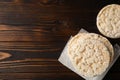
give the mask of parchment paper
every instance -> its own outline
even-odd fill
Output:
[[[90,78],[88,77],[83,76],[78,73],[78,71],[76,71],[76,70],[73,66],[68,56],[67,55],[67,44],[66,45],[63,50],[58,60],[58,61],[71,70],[77,74],[82,77],[86,80],[102,80],[105,76],[109,70],[113,65],[120,55],[120,46],[117,44],[114,45],[114,56],[113,60],[110,64],[106,71],[102,74],[98,76]],[[82,28],[79,32],[83,33],[87,33],[87,31],[83,29]],[[67,43],[69,42],[69,40],[70,40],[72,36],[70,38]]]

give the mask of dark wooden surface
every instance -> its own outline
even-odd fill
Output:
[[[23,79],[32,80],[85,80],[65,67],[57,61],[58,58],[67,41],[71,35],[75,35],[82,27],[90,32],[100,33],[99,32],[96,26],[96,18],[97,14],[102,7],[108,4],[115,3],[120,4],[120,0],[115,0],[117,1],[111,0],[0,0],[0,61],[0,79],[11,80],[19,80]],[[119,80],[120,78],[120,65],[119,61],[120,59],[119,58],[113,67],[112,67],[104,79],[105,80]],[[113,45],[116,43],[120,44],[120,39],[109,39]]]

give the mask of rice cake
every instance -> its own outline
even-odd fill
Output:
[[[109,46],[106,46],[107,45],[106,41],[108,40],[97,36],[101,36],[94,33],[80,33],[78,34],[71,39],[68,44],[68,55],[75,68],[81,75],[89,77],[93,77],[97,75],[99,75],[103,73],[109,65],[111,57],[111,54],[109,50],[110,49],[113,49],[113,47],[111,47],[108,49],[107,47]],[[106,45],[105,44],[103,43],[106,43]]]
[[[116,4],[110,4],[112,5],[108,5],[101,9],[97,16],[97,26],[99,31],[104,35],[111,38],[120,38],[120,5]]]

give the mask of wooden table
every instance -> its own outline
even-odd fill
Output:
[[[116,3],[120,4],[120,0],[116,0],[116,2],[112,0],[0,0],[0,61],[0,79],[15,80],[23,79],[32,80],[85,80],[79,76],[65,67],[61,64],[57,60],[61,53],[67,41],[71,35],[75,35],[82,27],[90,32],[92,32],[98,33],[100,34],[98,30],[96,26],[96,18],[97,14],[102,7],[108,4],[115,3]],[[119,80],[120,78],[120,65],[119,61],[120,59],[119,58],[113,67],[112,67],[104,79],[105,80]],[[116,43],[120,44],[120,39],[109,39],[113,45]]]

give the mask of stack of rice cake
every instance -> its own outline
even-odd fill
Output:
[[[113,48],[111,44],[106,38],[101,36],[101,35],[93,33],[80,33],[71,38],[71,40],[69,42],[67,47],[68,55],[74,67],[79,73],[79,74],[84,76],[87,77],[94,77],[103,73],[108,67],[110,63],[113,59],[114,53]]]

